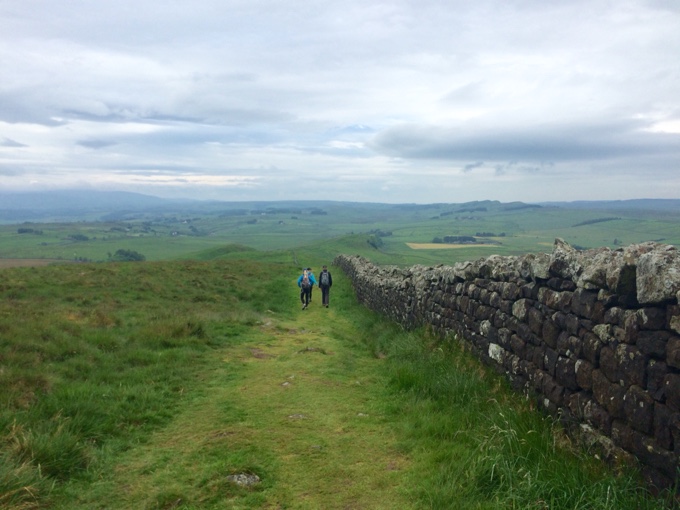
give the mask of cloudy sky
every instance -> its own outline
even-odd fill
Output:
[[[481,200],[524,201],[653,198],[680,198],[680,2],[676,0],[343,0],[180,0],[0,0],[0,190],[79,188],[127,190],[160,196],[232,200],[310,199],[423,203]]]

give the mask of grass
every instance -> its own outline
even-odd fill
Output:
[[[652,240],[680,246],[679,211],[606,210],[602,209],[534,208],[502,203],[402,205],[320,202],[303,204],[288,203],[286,207],[270,207],[266,204],[205,204],[201,207],[162,213],[156,211],[131,215],[125,220],[87,221],[67,223],[24,223],[20,225],[0,225],[0,268],[4,259],[36,259],[70,261],[106,261],[119,249],[135,251],[145,256],[147,260],[172,260],[202,257],[243,258],[243,250],[259,250],[259,257],[268,252],[285,250],[298,253],[312,252],[330,261],[338,253],[362,254],[377,263],[402,265],[452,263],[488,256],[492,254],[507,255],[550,251],[555,237],[562,237],[572,245],[587,248],[622,246]],[[407,243],[431,243],[434,238],[450,235],[474,236],[481,232],[497,234],[496,240],[502,243],[492,248],[470,245],[456,250],[428,249],[413,250]],[[236,206],[245,209],[244,215],[227,215],[227,208]],[[377,248],[368,242],[379,230],[382,245]],[[318,206],[327,214],[314,214]],[[616,218],[609,221],[596,221],[603,218]]]
[[[634,471],[615,472],[572,445],[554,422],[532,410],[531,402],[511,393],[500,378],[483,368],[454,342],[443,342],[424,331],[406,332],[359,306],[342,274],[335,270],[330,309],[320,308],[318,290],[308,311],[299,309],[293,251],[277,254],[284,263],[228,259],[236,255],[253,257],[257,254],[229,248],[212,252],[218,260],[73,265],[4,269],[0,292],[0,508],[106,509],[335,508],[567,508],[656,509],[669,505],[661,498],[653,498],[640,488]],[[257,475],[261,482],[252,488],[235,485],[228,477],[239,474]],[[302,264],[318,268],[324,257],[313,253]]]
[[[417,453],[414,467],[419,476],[413,492],[418,508],[452,508],[621,509],[664,508],[672,506],[671,499],[654,499],[642,490],[634,470],[612,470],[572,443],[555,420],[534,410],[531,402],[518,395],[510,393],[503,381],[483,368],[459,346],[428,337],[427,332],[400,335],[397,342],[379,334],[368,336],[375,339],[372,347],[389,361],[390,387],[401,397],[393,403],[392,415],[404,418],[395,422],[404,452],[410,456]]]
[[[3,488],[2,493],[29,496],[50,491],[54,480],[67,480],[76,474],[82,475],[96,465],[104,450],[114,454],[125,449],[171,419],[174,407],[181,403],[187,387],[195,385],[201,361],[210,350],[248,329],[256,313],[239,306],[239,294],[247,294],[249,278],[255,273],[266,274],[252,264],[241,264],[235,274],[224,265],[184,262],[169,266],[160,264],[128,265],[88,265],[4,271],[0,309],[0,365],[2,453],[15,467],[2,476],[11,479],[15,469],[22,473],[16,488]],[[25,478],[32,478],[34,483],[24,483]]]

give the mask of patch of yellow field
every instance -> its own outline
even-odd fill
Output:
[[[412,249],[418,250],[425,249],[455,249],[475,247],[486,247],[499,246],[494,244],[454,244],[432,243],[405,243]]]

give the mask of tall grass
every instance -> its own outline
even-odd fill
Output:
[[[535,411],[530,401],[512,393],[502,379],[483,367],[453,339],[444,342],[425,331],[406,332],[358,305],[346,280],[336,271],[330,304],[335,322],[318,329],[313,311],[299,312],[294,281],[296,266],[222,259],[208,262],[192,261],[98,264],[3,270],[0,285],[0,508],[32,509],[79,498],[78,490],[92,486],[87,501],[99,501],[102,509],[115,486],[107,485],[118,459],[147,445],[159,430],[182,428],[182,434],[164,436],[181,458],[170,459],[167,449],[144,457],[136,472],[150,471],[159,484],[150,495],[153,508],[174,508],[200,493],[207,508],[220,508],[227,493],[234,503],[264,508],[268,493],[282,494],[295,501],[284,481],[274,488],[281,465],[291,461],[285,447],[293,440],[305,443],[306,456],[326,455],[340,463],[351,454],[340,448],[323,450],[330,441],[361,450],[351,458],[361,459],[362,429],[387,426],[390,434],[372,430],[379,437],[396,438],[399,457],[405,459],[398,488],[408,493],[414,508],[656,509],[671,506],[669,501],[651,497],[640,485],[635,470],[617,474],[572,444],[554,420]],[[240,396],[239,366],[246,366],[235,353],[237,348],[303,349],[295,323],[300,313],[306,313],[304,327],[315,330],[316,340],[344,346],[333,356],[314,356],[320,362],[315,368],[301,356],[283,352],[271,365],[257,365],[261,380],[269,366],[286,365],[284,375],[317,372],[319,381],[333,393],[353,387],[357,374],[375,384],[371,414],[381,418],[348,427],[345,423],[330,424],[332,437],[322,437],[315,429],[289,429],[285,441],[248,441],[272,430],[270,396],[280,389],[281,374],[272,374],[273,382],[250,381],[251,396]],[[229,486],[222,475],[235,465],[268,476],[261,489],[251,492]],[[214,399],[217,393],[222,398],[217,409],[207,408],[199,441],[192,446],[193,417],[183,413],[191,402]],[[287,347],[265,335],[272,313],[284,327],[277,334],[292,337]],[[229,423],[247,431],[238,448],[236,439],[215,433],[217,416],[221,427]],[[362,396],[351,393],[351,415],[362,409]],[[314,253],[305,263],[317,267],[326,257]],[[182,469],[192,467],[183,485],[176,480]],[[217,356],[231,349],[233,358],[227,363]],[[324,390],[313,389],[327,402],[330,397]],[[293,408],[308,404],[291,400]],[[232,256],[228,249],[219,256]]]
[[[265,267],[246,262],[179,262],[165,263],[90,264],[3,270],[0,286],[0,508],[31,508],[39,506],[56,486],[75,477],[95,477],[111,457],[146,439],[149,433],[170,420],[186,393],[200,383],[200,363],[214,347],[239,341],[239,335],[250,328],[265,309],[281,309],[279,294],[281,267],[270,265]],[[263,283],[252,284],[255,277]]]
[[[388,411],[400,433],[403,451],[420,460],[415,470],[412,494],[419,508],[442,509],[454,508],[579,509],[656,509],[676,507],[672,495],[652,496],[643,485],[638,471],[631,465],[618,473],[571,441],[557,421],[535,409],[532,400],[514,393],[499,375],[483,366],[454,339],[443,340],[433,336],[427,331],[406,332],[394,326],[387,327],[381,320],[357,314],[355,320],[364,322],[358,326],[366,331],[364,338],[372,354],[385,359],[393,398]]]

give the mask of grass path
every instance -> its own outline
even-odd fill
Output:
[[[93,483],[84,497],[74,493],[69,496],[69,508],[170,508],[375,509],[412,508],[405,490],[404,473],[410,462],[398,450],[393,432],[380,411],[388,395],[377,365],[381,360],[372,357],[355,342],[359,334],[347,316],[333,308],[321,308],[319,295],[307,310],[295,313],[295,322],[283,320],[270,313],[258,328],[234,345],[217,351],[210,370],[203,374],[204,386],[169,426],[153,435],[149,442],[130,451],[117,466],[113,477]],[[262,481],[251,489],[235,485],[226,478],[239,473],[256,474]]]

